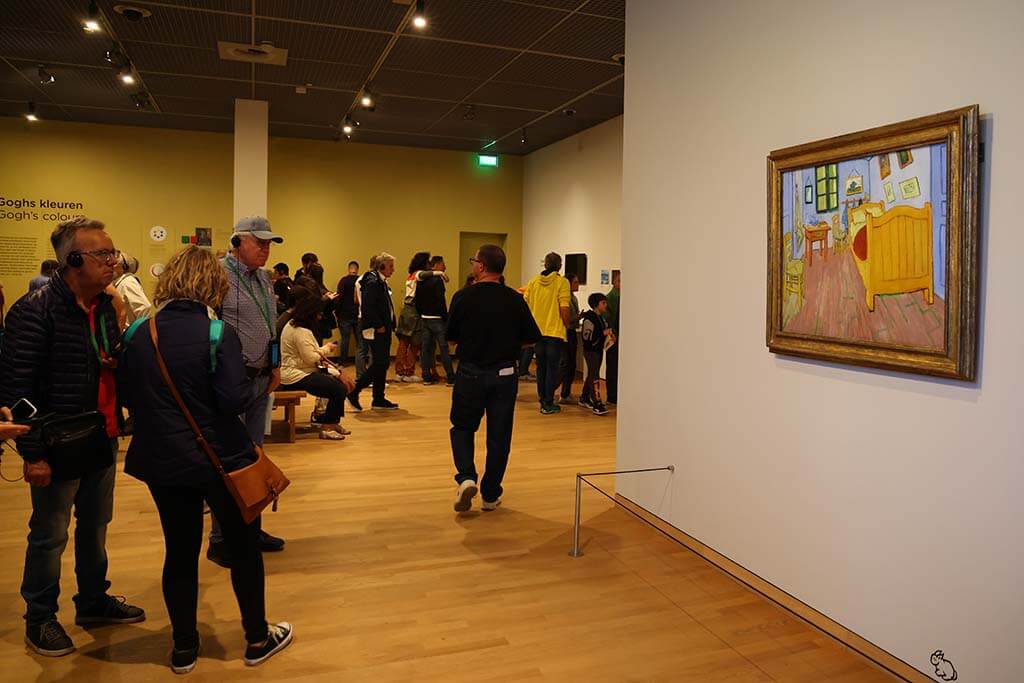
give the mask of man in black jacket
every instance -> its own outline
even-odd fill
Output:
[[[361,299],[361,330],[370,347],[371,365],[368,369],[357,381],[354,389],[348,396],[348,400],[354,410],[361,411],[362,407],[358,399],[361,390],[372,384],[373,392],[372,409],[389,410],[397,409],[399,405],[384,398],[387,371],[390,361],[391,337],[396,325],[394,306],[387,280],[395,271],[395,261],[393,256],[385,252],[378,256],[376,270],[362,278]]]
[[[24,478],[31,486],[32,512],[21,593],[26,602],[26,642],[36,653],[59,657],[76,649],[57,619],[61,558],[66,543],[73,506],[75,515],[76,624],[132,623],[144,620],[144,611],[108,595],[106,530],[112,516],[118,428],[114,371],[119,341],[118,322],[110,297],[103,292],[112,280],[118,253],[100,221],[82,217],[59,224],[50,237],[61,268],[46,286],[20,299],[10,310],[0,361],[0,404],[9,406],[23,397],[35,405],[40,415],[66,416],[98,410],[104,422],[69,452],[45,447],[38,427],[16,441],[24,462]]]

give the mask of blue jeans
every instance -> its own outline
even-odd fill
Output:
[[[456,471],[455,481],[460,484],[467,480],[479,481],[481,493],[485,501],[494,502],[502,495],[501,485],[507,465],[511,446],[515,406],[518,389],[518,378],[513,365],[509,364],[510,374],[500,375],[498,370],[485,370],[464,362],[460,363],[452,396],[450,437]],[[475,434],[485,413],[486,417],[486,468],[482,481],[478,479],[474,460]]]
[[[446,378],[450,383],[455,377],[446,337],[446,324],[442,319],[422,318],[423,325],[421,359],[425,379],[434,367],[434,345],[435,339],[440,350],[441,359],[446,373]]]
[[[372,361],[371,355],[370,342],[364,338],[358,324],[356,326],[356,339],[357,345],[355,357],[356,375],[357,379],[361,378]]]
[[[80,479],[53,482],[47,487],[30,487],[32,507],[21,594],[27,605],[25,619],[29,625],[39,625],[52,619],[57,615],[60,590],[61,558],[68,541],[68,532],[73,506],[75,521],[75,568],[78,592],[73,599],[78,610],[87,610],[103,599],[110,584],[106,578],[108,562],[105,547],[107,525],[111,522],[116,464],[86,474]],[[117,443],[114,439],[111,447],[116,450]]]
[[[269,376],[260,375],[252,379],[251,384],[254,399],[248,410],[240,418],[245,424],[249,436],[254,443],[260,446],[264,444],[266,425],[266,415],[270,407],[271,397],[266,392],[270,380]],[[209,537],[210,543],[218,543],[224,540],[218,519],[211,513],[211,529]]]
[[[557,338],[544,336],[537,343],[535,347],[535,353],[537,369],[537,387],[540,404],[554,403],[554,394],[561,381],[560,366],[564,349],[566,345],[565,341]]]
[[[358,320],[339,320],[340,348],[339,347],[340,356],[343,362],[348,360],[349,343],[350,335],[356,348],[355,359],[357,377],[365,370],[365,355],[359,353],[362,339]]]

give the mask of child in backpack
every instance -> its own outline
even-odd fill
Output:
[[[607,307],[607,297],[601,293],[593,293],[587,298],[590,309],[582,317],[581,341],[586,368],[586,374],[579,406],[591,409],[596,415],[606,415],[609,411],[601,400],[596,385],[603,358],[606,338],[613,334],[603,317]]]

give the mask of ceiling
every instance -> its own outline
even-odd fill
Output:
[[[611,57],[624,51],[625,0],[425,0],[428,26],[420,31],[411,24],[415,6],[406,0],[97,0],[101,32],[87,33],[81,28],[90,4],[84,0],[5,0],[0,3],[0,115],[21,116],[34,101],[39,118],[210,131],[232,132],[234,98],[255,98],[269,101],[270,135],[331,140],[340,137],[339,127],[348,112],[358,123],[352,141],[510,154],[525,154],[623,113],[623,67]],[[220,60],[217,41],[256,44],[266,40],[289,51],[286,67]],[[113,46],[130,60],[139,79],[134,86],[123,85],[103,56]],[[114,10],[120,4],[150,11],[150,17],[134,22]],[[374,112],[360,109],[357,96],[368,87],[376,100]],[[39,65],[55,76],[54,83],[40,84]],[[147,92],[150,102],[139,109],[131,96]]]

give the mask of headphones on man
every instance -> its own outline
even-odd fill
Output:
[[[79,268],[83,266],[84,260],[81,252],[73,251],[68,254],[66,261],[66,264],[71,267],[75,268]]]
[[[241,237],[237,234],[233,234],[230,239],[230,244],[235,248],[239,248],[241,244]]]

